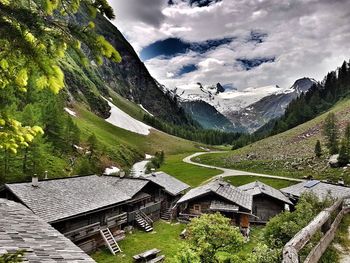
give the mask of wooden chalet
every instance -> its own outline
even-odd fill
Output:
[[[249,228],[249,218],[252,214],[252,196],[226,182],[222,181],[221,179],[217,179],[206,184],[192,189],[179,199],[177,203],[178,213],[179,219],[189,219],[193,217],[200,216],[201,214],[219,212],[231,219],[233,224],[237,225],[243,228]]]
[[[22,203],[43,220],[48,223],[71,240],[86,252],[90,252],[106,243],[113,254],[118,253],[120,249],[117,242],[124,238],[124,227],[131,225],[137,226],[148,232],[153,230],[152,225],[154,221],[159,219],[162,212],[162,207],[166,208],[169,198],[167,193],[172,190],[159,183],[143,178],[123,178],[111,176],[103,176],[92,175],[40,181],[34,180],[30,183],[20,183],[6,184],[0,192],[0,196]],[[180,198],[182,191],[175,193],[175,198]],[[166,180],[171,181],[172,177],[168,175]],[[177,180],[179,184],[185,187],[183,183]]]
[[[253,197],[253,201],[252,212],[255,216],[250,218],[250,221],[256,223],[266,223],[271,218],[285,210],[286,206],[293,205],[293,203],[280,191],[274,188],[259,181],[258,181],[237,187],[241,190],[245,192]]]

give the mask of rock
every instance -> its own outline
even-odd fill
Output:
[[[329,158],[328,163],[331,167],[335,168],[339,166],[339,164],[338,160],[339,154],[334,154],[336,155],[333,155]]]

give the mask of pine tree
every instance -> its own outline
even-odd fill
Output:
[[[90,153],[89,158],[90,160],[94,157],[97,150],[98,142],[97,138],[95,134],[91,134],[88,138],[87,141]]]
[[[341,143],[341,148],[340,146],[338,161],[340,166],[344,166],[348,164],[349,162],[349,151],[347,147],[347,142],[343,139]]]
[[[329,113],[326,118],[323,127],[323,133],[327,140],[327,144],[326,145],[328,149],[330,154],[334,154],[338,153],[339,148],[338,147],[338,130],[336,122],[337,122],[336,117],[334,113]]]
[[[347,123],[346,128],[345,126],[344,139],[346,142],[347,149],[350,151],[350,123]]]
[[[314,151],[317,158],[318,156],[318,158],[322,156],[322,151],[321,144],[319,140],[318,139],[315,146],[315,150]]]

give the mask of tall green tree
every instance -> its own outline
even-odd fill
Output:
[[[322,151],[321,144],[319,140],[317,140],[314,151],[316,156],[317,157],[321,157],[322,155]]]
[[[338,147],[338,133],[337,120],[335,114],[331,112],[331,113],[328,114],[324,122],[323,127],[323,133],[326,138],[327,142],[326,144],[330,154],[334,154],[338,153],[339,148]]]
[[[344,138],[341,142],[340,150],[339,151],[338,162],[340,166],[344,166],[348,164],[349,162],[349,153],[348,144],[346,140]]]
[[[103,57],[118,63],[121,59],[118,51],[100,35],[95,32],[93,21],[98,13],[109,18],[114,18],[114,13],[106,0],[30,0],[26,1],[8,0],[0,0],[0,98],[4,99],[0,104],[0,148],[16,153],[19,147],[27,147],[37,134],[42,134],[43,130],[38,126],[25,126],[13,117],[8,108],[10,104],[6,94],[10,93],[17,96],[31,89],[43,90],[48,89],[57,94],[64,86],[64,74],[60,67],[60,61],[64,56],[67,48],[73,48],[87,65],[88,61],[81,49],[82,42],[92,58],[99,64],[103,64]],[[86,25],[78,25],[74,16],[82,5],[89,10],[91,21]]]

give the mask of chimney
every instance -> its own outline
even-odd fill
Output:
[[[36,174],[34,174],[34,176],[32,178],[32,186],[34,187],[38,187],[38,178]]]
[[[125,177],[125,172],[124,171],[120,171],[119,176],[121,178]]]
[[[48,171],[45,171],[44,174],[44,179],[47,180],[48,178]]]

